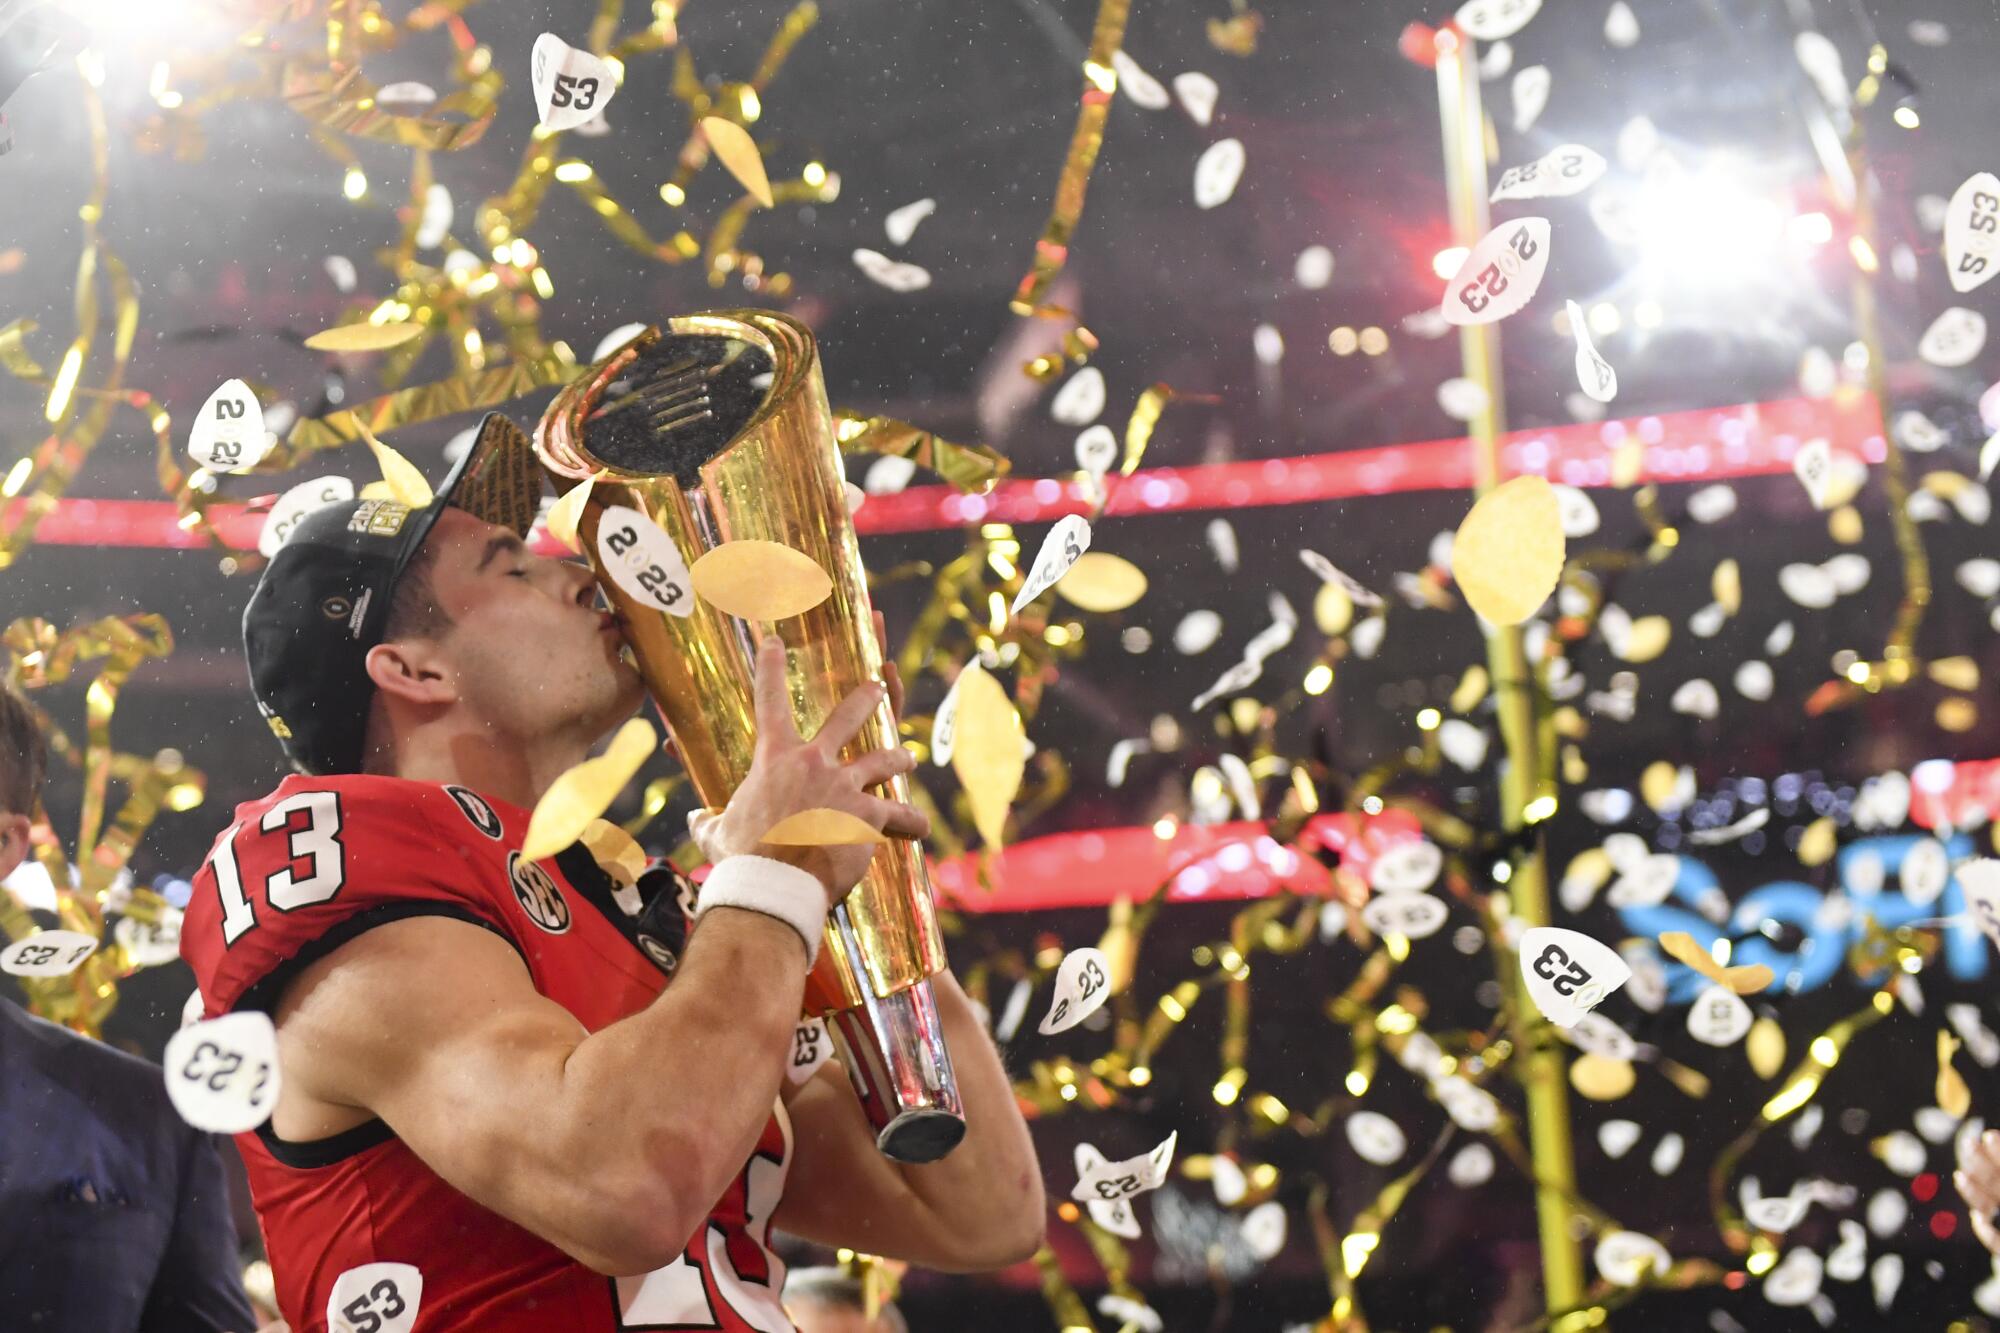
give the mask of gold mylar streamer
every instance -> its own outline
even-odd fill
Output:
[[[434,493],[421,472],[398,451],[381,441],[364,425],[360,427],[363,438],[374,455],[388,489],[394,499],[412,509],[421,509],[433,502]]]
[[[919,467],[932,472],[960,490],[977,494],[986,492],[1011,469],[1009,461],[986,446],[955,444],[919,427],[889,418],[839,411],[835,413],[838,436],[843,453],[870,453],[907,458]]]
[[[378,141],[434,151],[454,151],[478,143],[492,123],[497,110],[494,83],[479,84],[447,96],[432,105],[433,114],[424,116],[391,113],[380,108],[377,89],[365,78],[357,65],[343,68],[335,64],[312,66],[293,61],[283,68],[281,96],[296,113],[317,126]],[[471,119],[454,121],[437,118],[442,113],[467,115]]]
[[[1048,220],[1037,242],[1031,264],[1009,305],[1019,315],[1034,314],[1066,263],[1072,237],[1083,210],[1090,177],[1102,144],[1104,128],[1117,81],[1112,58],[1122,48],[1130,0],[1100,0],[1084,70],[1085,76],[1079,111]]]
[[[285,445],[275,450],[258,471],[282,471],[296,465],[312,452],[360,439],[364,426],[377,432],[502,404],[541,387],[567,383],[578,372],[573,357],[554,352],[545,358],[499,366],[477,374],[406,388],[320,418],[300,419],[289,431]]]
[[[1937,1105],[1956,1119],[1964,1119],[1971,1109],[1971,1094],[1966,1081],[1953,1064],[1953,1057],[1960,1043],[1947,1031],[1941,1030],[1937,1033],[1936,1052],[1938,1070],[1934,1089]]]

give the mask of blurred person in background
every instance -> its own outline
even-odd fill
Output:
[[[785,1306],[799,1333],[908,1333],[908,1324],[893,1302],[884,1302],[873,1319],[867,1317],[865,1289],[861,1280],[834,1266],[794,1269],[788,1276],[783,1296]]]
[[[215,1140],[183,1123],[168,1101],[160,1067],[31,1016],[17,1004],[0,1001],[0,1326],[25,1333],[249,1333],[257,1324],[243,1290],[222,1162]],[[46,756],[46,742],[26,702],[0,684],[0,881],[25,859]]]

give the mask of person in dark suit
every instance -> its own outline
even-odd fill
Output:
[[[0,1328],[29,1333],[249,1333],[257,1326],[241,1284],[236,1240],[217,1141],[182,1122],[168,1101],[160,1067],[31,1016],[18,1005],[0,999]],[[26,857],[30,819],[45,762],[45,742],[26,704],[0,685],[0,881]]]

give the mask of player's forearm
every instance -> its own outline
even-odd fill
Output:
[[[939,1163],[898,1167],[910,1188],[950,1233],[949,1247],[968,1271],[998,1268],[1030,1258],[1043,1242],[1046,1203],[1034,1146],[1003,1065],[971,1002],[948,971],[932,978],[942,1024],[965,1110],[967,1134],[957,1148]]]
[[[563,1066],[565,1116],[581,1148],[627,1179],[613,1189],[635,1188],[679,1246],[741,1170],[772,1110],[799,1010],[807,955],[795,932],[782,922],[750,911],[719,909],[704,916],[668,989],[647,1008],[584,1039]]]

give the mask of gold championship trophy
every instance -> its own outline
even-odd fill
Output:
[[[789,690],[801,733],[811,736],[846,693],[883,673],[865,575],[849,514],[836,436],[812,335],[797,321],[765,311],[694,315],[642,333],[562,391],[543,417],[535,447],[544,464],[569,485],[595,477],[577,532],[602,588],[622,617],[642,674],[702,803],[720,810],[750,769],[755,739],[752,661],[761,634],[776,634],[785,646]],[[904,1162],[925,1162],[944,1157],[964,1135],[962,1108],[928,978],[946,964],[920,844],[894,839],[879,848],[865,878],[830,915],[820,957],[806,985],[805,1012],[826,1017],[884,1154]],[[751,623],[725,614],[692,593],[687,567],[709,549],[741,538],[779,542],[811,557],[832,579],[832,595],[802,615],[770,623]],[[896,722],[886,700],[845,753],[847,757],[896,744]],[[894,799],[906,799],[906,778],[889,783]]]

